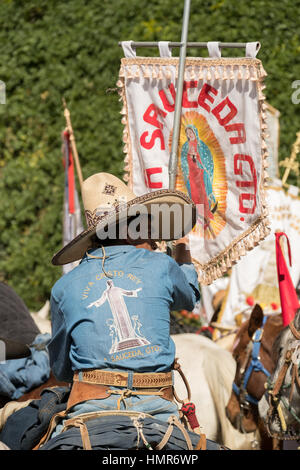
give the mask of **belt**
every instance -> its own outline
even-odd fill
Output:
[[[96,384],[114,386],[140,388],[152,388],[172,386],[173,384],[173,379],[172,372],[160,373],[133,373],[131,387],[129,387],[129,374],[126,372],[117,372],[94,369],[92,370],[79,371],[74,372],[73,381]]]

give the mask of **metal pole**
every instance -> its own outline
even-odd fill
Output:
[[[177,153],[179,137],[181,117],[182,101],[182,97],[184,78],[184,74],[186,55],[186,51],[188,30],[190,10],[190,0],[185,0],[184,5],[183,22],[180,53],[179,60],[179,65],[177,87],[176,94],[175,107],[173,127],[172,144],[169,162],[169,189],[173,190],[175,186],[177,170]]]
[[[132,42],[131,45],[133,48],[144,47],[153,47],[157,48],[158,46],[158,42],[154,42],[150,41],[151,42]],[[245,48],[247,44],[245,43],[225,43],[219,42],[218,44],[220,48]],[[186,45],[187,48],[207,48],[207,42],[187,42]],[[179,48],[182,46],[182,42],[169,42],[167,47],[174,48]],[[122,42],[118,43],[120,47],[122,46]]]

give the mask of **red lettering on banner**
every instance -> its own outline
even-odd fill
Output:
[[[160,90],[159,93],[164,109],[169,112],[173,112],[175,109],[176,92],[173,83],[171,83],[168,88],[170,92],[173,99],[173,104],[170,103],[168,99],[164,90]]]
[[[161,189],[163,186],[162,182],[153,182],[151,181],[151,177],[153,174],[157,174],[162,173],[162,167],[152,167],[154,168],[149,168],[145,170],[146,179],[145,177],[145,179],[147,187],[151,188],[152,189]]]
[[[243,213],[248,213],[253,214],[256,208],[257,179],[256,171],[254,163],[252,157],[248,155],[238,154],[234,154],[234,174],[243,176],[243,162],[247,162],[249,166],[251,173],[252,179],[249,181],[236,181],[236,186],[241,188],[246,187],[253,187],[253,193],[244,193],[240,194],[239,199],[239,211]],[[251,201],[252,203],[251,207],[245,207],[244,201]]]
[[[230,139],[229,139],[231,144],[236,144],[245,143],[246,141],[246,131],[243,123],[238,123],[234,124],[226,125],[225,128],[226,132],[231,132],[235,131],[237,132],[237,136],[235,137],[230,137]]]
[[[162,129],[163,127],[163,123],[161,123],[158,119],[158,115],[164,117],[168,114],[162,110],[152,103],[147,109],[143,116],[144,121],[158,128]]]
[[[207,111],[210,112],[210,108],[208,105],[205,101],[207,100],[213,103],[215,98],[209,94],[210,92],[214,94],[215,95],[217,95],[218,91],[213,87],[207,84],[204,84],[199,94],[198,99],[198,104]]]
[[[198,82],[196,81],[190,81],[186,82],[185,80],[183,87],[182,102],[182,107],[189,108],[197,108],[198,106],[198,102],[196,101],[189,101],[188,96],[187,90],[190,88],[196,88]]]
[[[161,150],[165,150],[165,146],[164,137],[162,131],[159,129],[155,129],[157,130],[154,130],[151,136],[151,138],[149,142],[146,141],[147,136],[149,135],[148,131],[146,131],[142,134],[140,138],[140,142],[142,146],[143,147],[148,150],[153,148],[156,138],[159,138],[160,140],[160,146]]]
[[[224,126],[228,124],[236,115],[237,113],[237,109],[233,103],[232,103],[228,97],[227,97],[217,105],[212,111],[213,115],[214,114],[218,121],[220,125]],[[221,113],[226,106],[228,106],[229,110],[228,114],[223,117],[222,119],[221,114]]]

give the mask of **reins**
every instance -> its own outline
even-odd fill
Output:
[[[300,349],[300,343],[297,347],[291,348],[286,351],[284,362],[280,370],[277,378],[274,384],[268,382],[266,385],[267,391],[267,398],[269,398],[269,407],[267,415],[267,420],[266,422],[269,434],[273,437],[288,439],[297,439],[300,437],[287,434],[287,426],[281,405],[282,403],[284,407],[299,424],[300,422],[300,417],[296,414],[291,406],[295,383],[300,387],[299,369]],[[270,422],[274,414],[274,410],[277,413],[282,431],[282,433],[272,433],[270,429]],[[299,341],[300,339],[300,333],[296,328],[293,321],[288,325],[295,339]],[[290,387],[289,402],[286,402],[285,398],[281,396],[283,389],[286,389]],[[285,379],[290,366],[291,368],[291,382],[287,384],[284,384]]]

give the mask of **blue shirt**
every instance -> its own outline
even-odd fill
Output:
[[[52,339],[48,347],[51,367],[56,378],[63,381],[72,381],[74,370],[95,369],[128,370],[139,372],[162,372],[171,370],[175,355],[175,345],[170,336],[170,310],[185,309],[191,311],[200,296],[196,270],[192,264],[184,264],[180,266],[170,257],[163,253],[154,252],[128,245],[105,247],[106,258],[102,270],[102,260],[85,256],[79,265],[56,282],[51,293],[51,307]],[[103,257],[102,249],[98,248],[89,253],[93,256]]]

